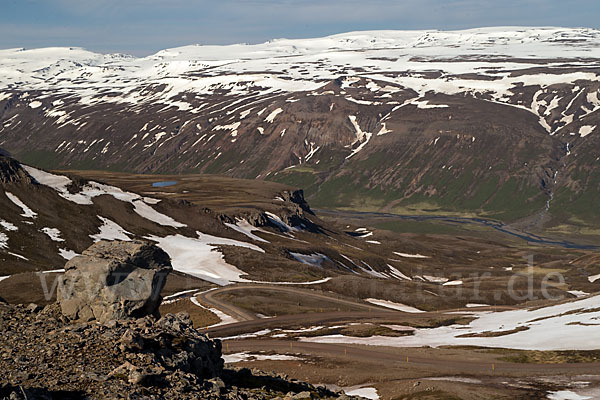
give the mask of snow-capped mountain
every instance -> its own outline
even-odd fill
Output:
[[[0,145],[27,162],[43,167],[106,168],[144,172],[202,172],[281,181],[305,187],[316,205],[394,210],[417,204],[454,210],[479,210],[510,220],[547,211],[564,218],[589,212],[587,204],[599,193],[598,180],[600,85],[600,30],[584,29],[506,27],[447,32],[435,31],[388,31],[358,32],[305,40],[275,40],[259,45],[189,46],[166,50],[145,58],[97,54],[78,48],[18,49],[0,50]]]

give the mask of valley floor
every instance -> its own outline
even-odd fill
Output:
[[[3,187],[5,196],[0,195],[0,221],[5,239],[0,267],[0,297],[12,304],[54,303],[56,277],[63,273],[64,259],[80,254],[95,241],[143,239],[153,241],[170,255],[174,269],[163,291],[162,314],[188,311],[194,327],[222,340],[226,361],[233,365],[255,367],[374,399],[591,399],[600,397],[600,358],[598,288],[600,281],[600,262],[595,249],[525,239],[482,223],[465,224],[457,220],[411,220],[392,216],[320,211],[313,214],[301,193],[280,184],[238,180],[216,176],[149,176],[86,171],[49,173],[28,167],[40,185],[35,184],[23,170]]]
[[[600,395],[600,351],[543,351],[491,348],[467,346],[406,347],[391,344],[386,346],[381,339],[386,339],[390,342],[414,335],[415,331],[458,325],[467,328],[473,309],[449,310],[442,312],[407,313],[370,305],[364,302],[342,298],[331,293],[299,287],[283,288],[274,286],[236,285],[195,293],[194,302],[199,306],[219,310],[232,316],[236,322],[206,328],[210,336],[222,339],[226,363],[284,373],[296,379],[327,385],[332,388],[343,388],[349,392],[358,389],[368,398],[393,399],[427,398],[432,399],[479,399],[483,398],[542,399],[593,399]],[[274,303],[281,301],[281,306],[286,308],[286,315],[255,314],[262,306],[260,302],[244,295],[259,290],[268,293]],[[493,314],[501,318],[504,312],[520,312],[512,307],[477,307],[478,314]],[[307,312],[312,300],[316,300],[322,308]],[[296,308],[287,303],[291,295],[295,296]],[[332,340],[320,342],[324,337]]]

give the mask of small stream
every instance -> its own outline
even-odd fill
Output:
[[[342,216],[351,216],[359,218],[370,217],[381,217],[389,219],[420,221],[437,221],[458,224],[470,224],[484,226],[491,228],[511,236],[519,238],[528,242],[547,245],[557,246],[570,249],[599,249],[599,246],[581,244],[563,240],[557,240],[543,237],[535,234],[517,230],[507,225],[500,221],[482,218],[454,217],[435,215],[428,216],[414,215],[400,215],[387,213],[373,212],[344,211],[330,210],[315,210],[318,212]]]

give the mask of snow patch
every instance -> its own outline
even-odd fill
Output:
[[[300,229],[291,226],[287,224],[278,216],[274,214],[269,212],[265,212],[265,213],[270,221],[272,223],[277,226],[284,232],[290,232],[299,231]]]
[[[266,329],[252,333],[243,334],[239,335],[220,338],[221,341],[232,340],[237,340],[241,339],[254,338],[267,335],[271,333],[271,329]]]
[[[252,232],[256,231],[261,232],[267,232],[260,228],[256,227],[252,225],[247,221],[243,219],[237,219],[236,224],[227,223],[223,224],[234,230],[241,233],[250,238],[256,241],[260,242],[269,243],[268,241],[252,233]]]
[[[357,116],[350,116],[348,117],[355,129],[357,139],[353,144],[360,142],[359,146],[351,152],[352,153],[345,158],[349,159],[362,150],[372,137],[372,133],[367,132],[363,132],[360,126],[357,121]]]
[[[424,278],[428,281],[434,283],[447,283],[448,281],[448,279],[443,277],[438,277],[427,275],[423,275],[423,279]]]
[[[180,235],[173,235],[165,237],[160,237],[152,235],[145,238],[157,242],[158,246],[168,253],[171,258],[173,268],[178,271],[209,281],[222,286],[230,284],[232,282],[250,282],[240,277],[246,273],[234,266],[227,263],[222,254],[216,249],[221,245],[239,246],[263,253],[265,251],[257,246],[245,242],[213,236],[196,231],[198,238],[191,238]]]
[[[20,259],[24,260],[25,261],[29,261],[29,259],[23,256],[12,252],[8,252],[8,254]]]
[[[68,187],[72,182],[68,177],[64,176],[56,175],[27,166],[24,166],[27,172],[37,181],[41,184],[48,186],[56,190],[61,197],[80,205],[93,205],[93,198],[103,195],[109,195],[118,200],[132,204],[136,213],[142,217],[163,226],[169,226],[177,228],[186,227],[187,225],[177,222],[174,219],[155,210],[149,204],[152,199],[140,196],[134,193],[124,191],[120,188],[91,181],[86,184],[79,193],[74,194],[69,192]]]
[[[8,249],[8,240],[9,240],[8,236],[4,233],[0,232],[0,249]]]
[[[440,104],[430,104],[428,100],[423,100],[425,101],[414,101],[409,104],[417,105],[417,108],[422,109],[447,108],[449,107],[448,105]]]
[[[22,209],[23,213],[20,215],[26,218],[37,218],[37,214],[24,204],[18,197],[13,194],[9,192],[5,192],[5,194],[9,199],[9,200]]]
[[[422,313],[426,311],[418,309],[414,307],[399,303],[391,302],[391,301],[375,299],[371,298],[364,299],[369,303],[388,308],[408,313]]]
[[[47,235],[52,241],[59,242],[64,242],[64,239],[61,238],[61,233],[59,229],[55,228],[44,227],[41,231]]]
[[[390,271],[390,274],[398,279],[403,280],[412,280],[412,279],[394,267],[389,264],[387,264],[388,267]]]
[[[430,258],[429,256],[425,256],[420,254],[412,254],[397,252],[392,252],[395,254],[401,257],[408,258],[423,259]]]
[[[579,298],[582,297],[588,296],[590,294],[583,291],[577,290],[570,290],[572,291],[568,291],[568,293],[573,295]]]
[[[379,396],[376,388],[368,387],[351,387],[347,388],[343,388],[346,395],[351,396],[359,396],[371,400],[379,400]]]
[[[0,219],[0,227],[7,231],[18,231],[18,228],[13,224],[2,219]]]
[[[271,355],[251,353],[247,352],[239,352],[241,353],[224,354],[222,358],[226,364],[251,361],[262,361],[266,360],[271,361],[300,361],[304,359],[297,356],[284,355],[278,354]]]
[[[387,129],[386,124],[385,122],[381,124],[381,126],[380,130],[377,134],[377,136],[381,136],[392,132],[392,130]]]
[[[394,338],[378,336],[367,338],[354,338],[336,335],[313,338],[305,338],[301,340],[328,343],[348,343],[398,347],[447,346],[473,346],[506,348],[528,350],[594,350],[600,348],[600,340],[597,335],[599,326],[600,312],[598,305],[600,296],[596,295],[568,302],[535,309],[525,309],[495,312],[491,311],[473,312],[469,314],[476,318],[467,325],[456,325],[425,329],[417,329],[412,336]],[[490,332],[505,333],[500,336],[485,336]]]
[[[551,400],[585,400],[592,399],[592,397],[579,395],[577,393],[567,390],[561,390],[563,391],[559,391],[549,392],[547,399]]]
[[[443,283],[443,286],[458,286],[463,284],[463,281],[461,280],[453,280],[455,281],[451,281]]]
[[[586,125],[585,126],[581,126],[579,130],[579,134],[582,138],[587,136],[593,132],[595,130],[596,126],[592,126]]]
[[[265,121],[269,123],[273,123],[276,117],[283,111],[281,108],[277,108],[277,109],[270,113],[265,119]]]
[[[59,255],[65,259],[66,260],[70,260],[75,257],[79,256],[79,254],[72,250],[66,249],[61,249],[63,248],[59,249]]]
[[[238,122],[228,125],[220,125],[216,126],[211,130],[229,130],[231,135],[231,136],[236,137],[238,133],[238,131],[237,131],[241,124],[240,122]]]
[[[592,283],[597,282],[595,281],[600,280],[600,274],[596,274],[598,275],[589,276],[588,279],[589,282]]]
[[[96,242],[103,240],[118,240],[129,241],[131,240],[129,236],[127,236],[132,234],[125,230],[115,222],[107,218],[100,216],[97,217],[104,223],[99,227],[99,233],[92,235],[88,235]]]

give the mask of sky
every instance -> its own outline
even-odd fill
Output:
[[[600,1],[594,0],[221,0],[214,1],[204,0],[0,0],[0,48],[30,48],[56,46],[82,47],[94,51],[106,53],[118,52],[140,56],[152,54],[163,49],[192,44],[259,43],[278,38],[309,38],[360,30],[396,29],[401,30],[428,29],[452,30],[491,26],[551,26],[600,28]]]

